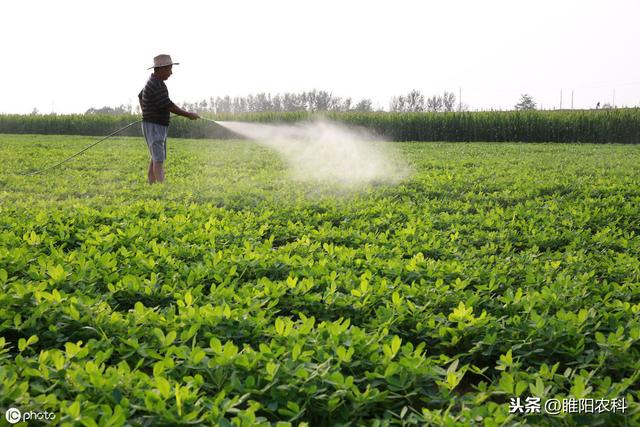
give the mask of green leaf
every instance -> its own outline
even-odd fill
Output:
[[[502,355],[499,356],[499,359],[498,364],[496,367],[497,370],[505,370],[509,368],[513,367],[512,349],[509,349],[506,354]]]
[[[173,330],[172,330],[168,332],[164,340],[164,346],[167,347],[171,345],[175,340],[177,336],[177,332]]]
[[[157,377],[156,376],[155,381],[156,386],[160,393],[163,398],[164,399],[168,399],[171,395],[171,386],[168,380],[162,377]]]
[[[545,392],[544,383],[542,379],[538,377],[539,378],[536,378],[535,386],[533,383],[529,384],[529,389],[532,395],[536,397],[541,397],[539,398],[545,397]]]
[[[401,305],[402,303],[402,299],[397,291],[394,291],[392,295],[392,301],[393,305],[397,307]]]
[[[387,366],[384,373],[385,378],[389,378],[393,376],[400,368],[398,364],[394,362],[390,362]]]
[[[73,419],[77,419],[80,417],[80,413],[81,407],[79,401],[73,401],[75,402],[68,407],[67,408],[67,412]]]
[[[343,346],[339,346],[336,350],[336,354],[337,354],[339,359],[343,362],[349,362],[354,352],[353,348],[349,348],[348,350],[344,347]]]
[[[280,318],[277,318],[275,321],[275,325],[276,333],[279,335],[284,335],[284,331],[285,327],[284,321]]]
[[[366,294],[368,291],[369,287],[369,283],[367,279],[362,279],[360,283],[360,291],[362,295]]]
[[[118,406],[116,406],[106,425],[109,426],[118,426],[122,425],[126,422],[126,418],[125,414],[121,408],[119,404]]]
[[[278,370],[279,366],[278,364],[272,362],[268,362],[266,366],[266,370],[270,379],[273,379],[275,376]]]
[[[214,337],[213,336],[210,340],[210,348],[217,354],[221,354],[223,351],[222,343],[221,342],[218,338]]]
[[[19,329],[22,324],[22,318],[20,314],[21,313],[16,313],[13,319],[13,323],[16,329]]]
[[[401,346],[401,344],[402,340],[396,335],[392,338],[391,345],[391,350],[394,355],[398,352]]]
[[[592,390],[592,387],[587,387],[587,380],[580,375],[576,375],[574,379],[573,384],[570,390],[571,395],[572,395],[577,399],[586,398]]]
[[[164,333],[159,327],[158,329],[157,327],[152,329],[152,332],[154,335],[163,346],[166,338]]]
[[[89,418],[83,417],[80,421],[83,426],[88,427],[99,427],[98,425],[93,419]]]
[[[467,308],[464,303],[465,302],[460,301],[458,307],[453,310],[448,317],[450,321],[455,322],[462,322],[473,319],[472,313],[474,309],[471,307]]]
[[[205,351],[203,349],[197,348],[192,351],[191,359],[194,364],[198,364],[199,363],[203,360],[206,355]]]
[[[507,394],[512,395],[514,394],[514,380],[512,375],[506,372],[502,372],[498,385],[500,390]]]
[[[449,390],[453,390],[459,383],[462,377],[455,374],[457,373],[453,372],[447,372],[447,376],[446,381]]]
[[[178,384],[176,384],[175,389],[175,396],[176,406],[178,413],[179,416],[182,416],[182,401],[181,386]]]
[[[145,308],[143,304],[139,301],[137,301],[134,306],[134,311],[136,314],[136,316],[141,317],[143,316],[145,312]]]
[[[51,278],[54,282],[59,282],[63,280],[66,276],[66,273],[62,265],[51,265],[47,270],[47,272]]]
[[[20,352],[22,352],[32,344],[34,344],[38,342],[38,337],[34,335],[28,338],[30,339],[26,340],[24,338],[20,338],[18,342],[18,348]]]
[[[229,305],[225,303],[223,307],[223,316],[228,319],[231,318],[232,313]]]
[[[80,318],[80,314],[76,308],[72,305],[71,304],[68,308],[69,314],[71,318],[75,320],[79,320]]]
[[[298,277],[293,277],[289,276],[286,280],[287,286],[290,288],[295,288],[297,284],[298,280]]]
[[[298,359],[301,353],[302,347],[300,343],[296,343],[293,347],[292,352],[292,358],[295,362]]]

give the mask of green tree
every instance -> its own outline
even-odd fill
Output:
[[[535,110],[536,108],[536,104],[532,96],[527,94],[522,94],[519,103],[515,105],[515,109],[519,111],[531,110]]]
[[[353,111],[362,112],[372,112],[373,110],[372,100],[365,98],[358,102],[353,109]]]
[[[404,96],[393,97],[390,106],[390,111],[395,112],[419,112],[425,110],[425,99],[423,94],[419,91],[414,89]]]

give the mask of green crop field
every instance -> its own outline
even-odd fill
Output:
[[[592,143],[640,143],[640,108],[594,110],[473,112],[429,113],[425,112],[407,113],[372,112],[368,113],[348,112],[344,113],[272,112],[229,114],[207,114],[211,119],[222,121],[236,121],[266,123],[299,123],[322,117],[351,126],[359,126],[392,141],[462,141]],[[141,118],[135,115],[11,115],[0,114],[0,133],[27,134],[103,135]],[[170,137],[195,138],[213,138],[226,139],[236,137],[223,128],[202,120],[195,122],[180,118],[173,120],[169,131]],[[136,126],[125,130],[123,135],[140,137],[140,128]]]
[[[0,407],[53,412],[56,421],[41,424],[97,426],[256,425],[423,425],[446,426],[575,425],[640,426],[640,145],[477,143],[397,143],[399,154],[411,166],[412,174],[398,184],[377,183],[360,189],[291,180],[286,164],[272,151],[247,141],[170,139],[165,185],[146,185],[147,149],[141,137],[111,139],[50,173],[27,177],[16,173],[33,171],[71,155],[96,139],[78,136],[0,135]],[[554,399],[568,405],[555,416],[546,404]],[[570,403],[595,405],[574,414]]]

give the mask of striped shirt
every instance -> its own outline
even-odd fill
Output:
[[[143,121],[168,126],[170,119],[170,113],[169,109],[173,104],[169,97],[167,88],[164,82],[152,74],[144,87],[138,96],[141,101],[141,105],[143,116]]]

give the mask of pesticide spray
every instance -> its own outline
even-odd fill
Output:
[[[390,146],[364,129],[353,129],[341,124],[320,120],[300,124],[286,125],[263,124],[228,121],[216,121],[201,116],[205,120],[227,128],[233,132],[247,137],[279,153],[287,162],[293,173],[293,178],[302,181],[317,181],[351,187],[375,183],[396,183],[409,175],[409,169]],[[26,177],[46,172],[63,164],[118,133],[142,121],[138,120],[115,131],[73,155],[51,166],[33,172],[21,174]]]
[[[317,120],[312,122],[288,125],[282,124],[264,124],[228,121],[216,121],[221,125],[262,145],[274,150],[285,159],[292,172],[292,177],[297,180],[322,182],[352,187],[376,183],[394,183],[408,176],[407,166],[402,164],[393,149],[379,138],[364,130],[350,128],[344,125],[324,120]]]

